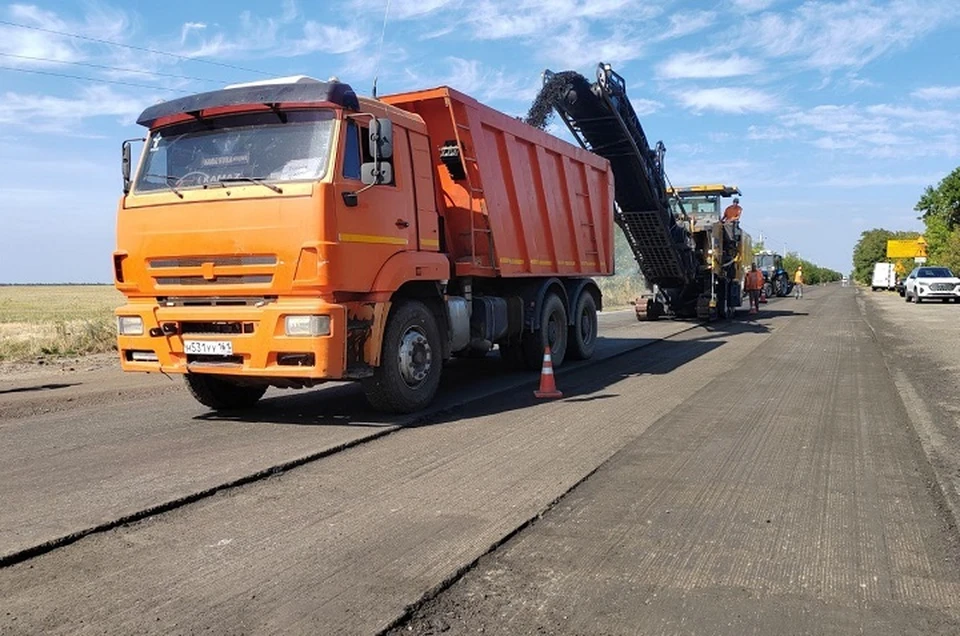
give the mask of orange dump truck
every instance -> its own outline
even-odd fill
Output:
[[[445,359],[483,355],[497,345],[504,360],[538,369],[546,345],[551,345],[555,367],[569,358],[589,358],[594,351],[601,294],[592,277],[613,274],[613,178],[608,162],[445,87],[372,99],[358,97],[347,83],[293,79],[240,85],[157,104],[144,111],[137,122],[149,129],[138,166],[132,170],[130,141],[123,146],[124,193],[118,211],[115,283],[128,302],[117,310],[119,358],[125,371],[182,373],[193,396],[213,410],[253,406],[269,386],[307,387],[331,380],[361,380],[370,403],[383,411],[410,412],[426,406],[435,395]]]

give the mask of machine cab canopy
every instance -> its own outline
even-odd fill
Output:
[[[699,185],[667,189],[674,214],[689,217],[699,224],[706,222],[715,222],[719,220],[723,212],[723,199],[742,194],[737,186],[715,185]]]

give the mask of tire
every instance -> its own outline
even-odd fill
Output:
[[[910,303],[911,301],[911,295],[905,291],[903,295],[905,302]]]
[[[424,408],[433,400],[438,388],[443,365],[441,340],[435,316],[422,302],[413,300],[400,300],[394,307],[388,320],[382,347],[380,365],[375,368],[373,376],[362,381],[366,397],[371,406],[379,411],[394,413],[410,413]]]
[[[923,300],[922,298],[917,295],[917,296],[914,297],[914,302],[917,304],[921,304]]]
[[[220,411],[244,409],[253,407],[265,393],[267,386],[239,384],[232,380],[214,375],[189,373],[184,376],[187,387],[192,396],[200,403],[209,408]]]
[[[572,359],[583,360],[591,358],[594,354],[598,332],[598,322],[596,306],[596,302],[592,294],[588,291],[584,290],[577,301],[574,317],[574,324],[568,330],[569,355]]]
[[[769,282],[765,282],[763,288],[764,293],[768,299],[773,298],[774,296],[774,289],[773,285]]]
[[[549,345],[551,349],[553,367],[557,368],[561,366],[565,358],[567,347],[567,337],[568,333],[566,312],[564,304],[556,294],[550,292],[545,298],[541,308],[539,327],[535,332],[526,334],[523,343],[525,365],[532,370],[541,370],[543,358],[545,348]]]

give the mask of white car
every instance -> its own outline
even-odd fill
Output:
[[[919,303],[929,299],[939,299],[943,302],[947,302],[952,299],[955,303],[960,297],[960,278],[955,277],[948,267],[922,266],[914,269],[908,276],[904,285],[904,296],[906,301]]]

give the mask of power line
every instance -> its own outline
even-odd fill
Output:
[[[173,92],[179,92],[178,89],[167,88],[158,86],[113,80],[100,79],[75,75],[21,68],[4,66],[0,65],[0,70],[29,73],[57,77],[81,80],[91,82],[109,84],[122,85],[126,86]]]
[[[228,68],[268,76],[273,75],[266,72],[214,61],[171,53],[154,49],[135,46],[91,37],[78,34],[65,32],[29,25],[0,20],[0,25],[26,29],[108,45],[170,57],[177,59]]]
[[[114,71],[150,75],[154,76],[221,84],[226,82],[204,78],[137,69],[129,68],[116,67],[84,62],[60,60],[49,58],[20,55],[7,53],[0,53],[0,56],[19,59],[60,64],[79,66]]]

